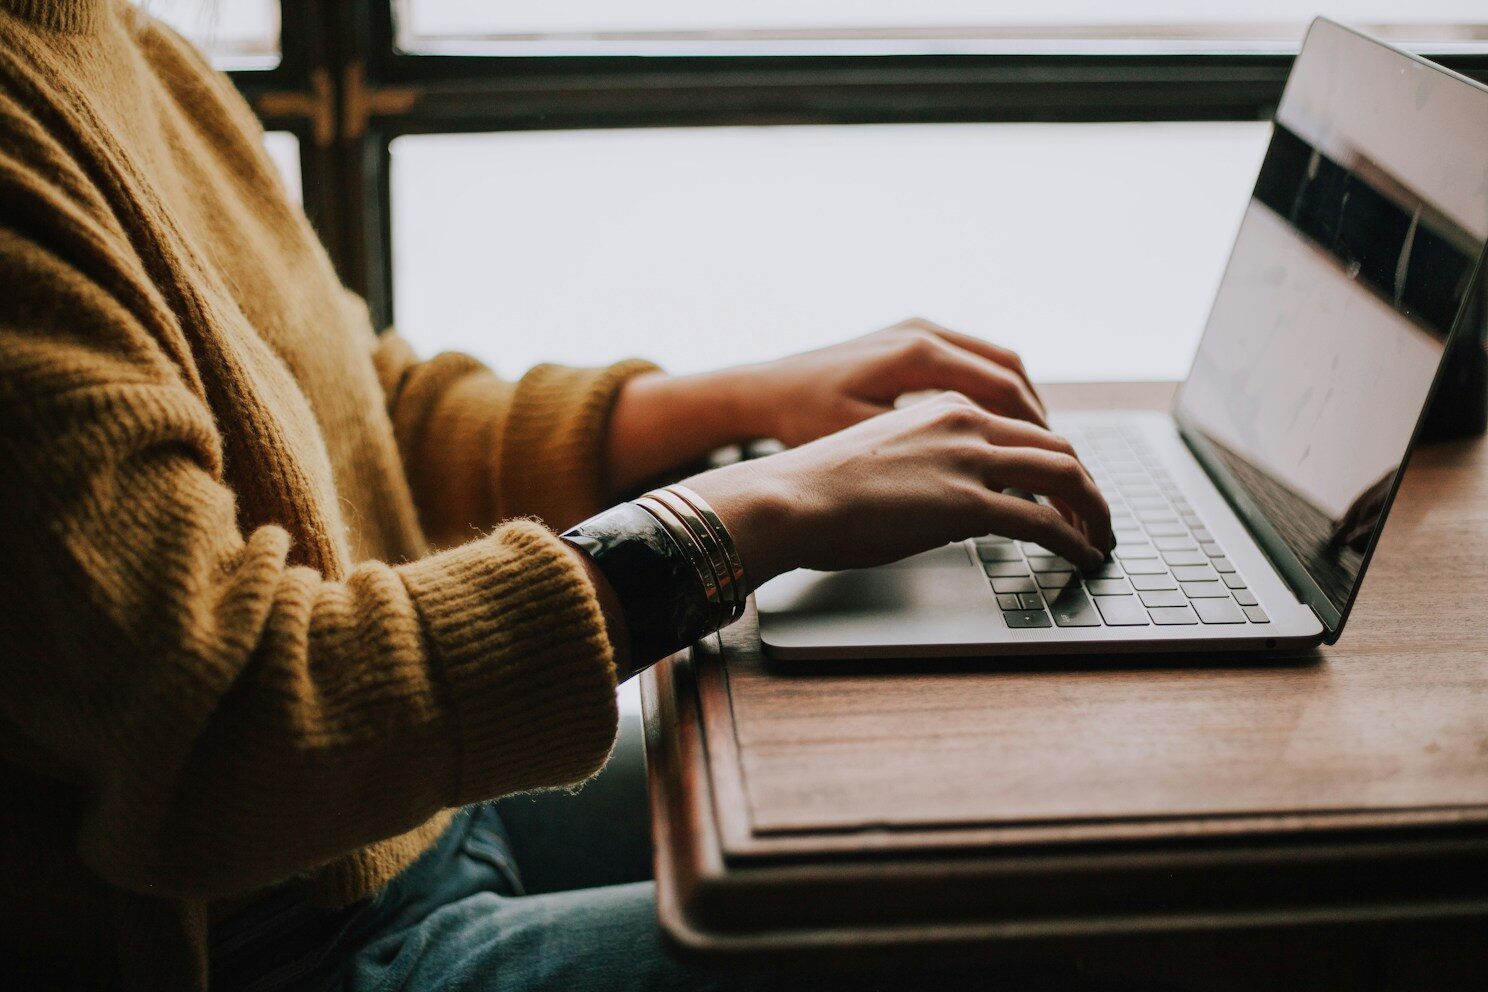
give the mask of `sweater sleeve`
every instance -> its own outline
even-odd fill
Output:
[[[224,472],[222,435],[187,364],[168,346],[169,312],[144,280],[116,270],[128,253],[100,250],[103,234],[78,218],[53,217],[44,231],[10,206],[0,213],[0,537],[0,757],[60,782],[79,796],[79,851],[93,870],[118,885],[160,896],[207,898],[250,890],[292,876],[374,840],[412,828],[442,808],[585,778],[603,765],[616,725],[612,656],[593,588],[557,537],[532,522],[514,522],[467,544],[399,566],[367,561],[339,576],[312,569],[279,525],[243,529]]]
[[[559,530],[592,515],[609,502],[605,473],[605,446],[609,417],[621,387],[634,376],[657,367],[636,359],[595,370],[541,364],[514,382],[504,381],[472,357],[450,352],[420,362],[404,340],[390,332],[380,339],[374,356],[396,437],[424,529],[437,544],[446,545],[471,531],[514,516],[535,515]]]

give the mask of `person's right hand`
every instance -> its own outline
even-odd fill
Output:
[[[1082,567],[1095,567],[1114,546],[1108,506],[1067,441],[1031,423],[989,413],[960,394],[942,394],[781,453],[703,473],[685,482],[712,505],[735,540],[752,586],[796,567],[833,570],[882,564],[968,537],[995,534],[1036,542]],[[1049,497],[1053,507],[1001,492],[1016,488]]]

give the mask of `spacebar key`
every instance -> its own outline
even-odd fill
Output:
[[[1102,625],[1100,617],[1092,606],[1086,593],[1079,586],[1067,586],[1049,606],[1055,623],[1061,627],[1089,627]]]
[[[1130,595],[1121,596],[1095,596],[1095,602],[1106,624],[1113,626],[1125,626],[1146,625],[1150,623],[1146,609],[1142,607],[1136,596]]]

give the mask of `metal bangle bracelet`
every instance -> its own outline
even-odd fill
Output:
[[[561,537],[586,555],[611,584],[628,626],[633,671],[637,671],[718,629],[718,605],[707,601],[700,576],[683,551],[683,542],[655,514],[631,502],[610,508],[566,531]]]
[[[667,530],[695,572],[709,606],[716,611],[722,611],[723,604],[715,573],[701,546],[671,509],[664,503],[647,494],[634,500],[633,504],[643,509]]]
[[[685,485],[677,484],[667,488],[692,506],[715,531],[724,551],[729,566],[731,570],[734,587],[739,590],[740,610],[741,615],[748,588],[744,568],[731,534],[709,504],[699,495]]]
[[[720,625],[736,619],[742,612],[743,601],[726,558],[722,544],[702,516],[683,498],[668,489],[659,489],[646,494],[646,498],[665,504],[683,523],[702,549],[709,563],[720,593],[720,604],[723,615]]]

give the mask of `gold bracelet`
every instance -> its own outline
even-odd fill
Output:
[[[724,618],[720,626],[737,618],[742,613],[743,601],[729,565],[723,547],[713,529],[697,511],[683,498],[668,487],[647,493],[647,497],[665,503],[682,521],[702,549],[711,568],[720,591],[721,611]]]
[[[714,571],[699,543],[669,506],[647,493],[632,502],[647,512],[665,528],[682,551],[702,587],[711,613],[720,616],[726,612],[721,597]]]
[[[713,530],[718,541],[722,548],[730,571],[731,585],[736,592],[737,612],[735,619],[743,613],[748,588],[742,562],[732,537],[723,523],[708,503],[699,495],[684,485],[676,484],[667,488],[687,502]]]

